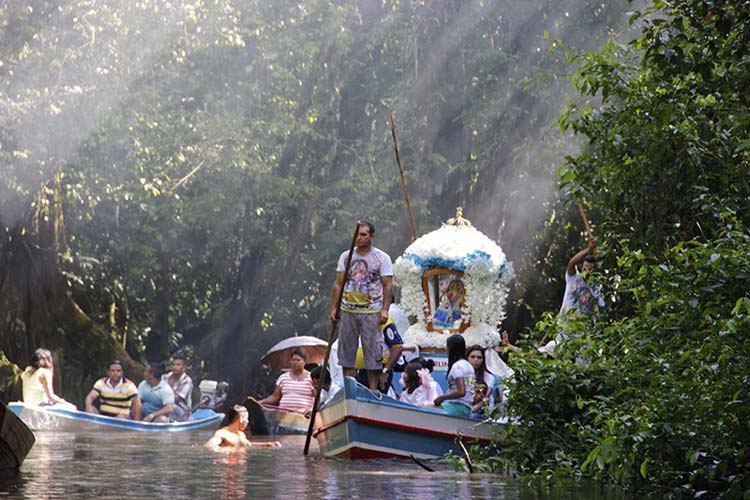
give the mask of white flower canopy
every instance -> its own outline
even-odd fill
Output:
[[[408,314],[416,316],[418,322],[405,332],[404,341],[428,348],[444,348],[446,334],[460,330],[466,339],[467,345],[476,344],[486,347],[499,344],[500,335],[496,327],[505,317],[505,308],[507,297],[507,284],[514,276],[512,268],[500,246],[472,226],[458,212],[456,218],[450,220],[440,228],[425,235],[413,242],[395,262],[394,269],[396,283],[401,289],[400,307]],[[424,279],[425,273],[432,274],[438,269],[444,270],[448,279],[459,279],[463,285],[463,300],[459,311],[454,312],[457,327],[441,329],[446,323],[437,321],[435,300],[429,300]]]

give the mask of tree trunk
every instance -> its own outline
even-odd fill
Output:
[[[60,191],[60,175],[55,175],[50,189],[43,187],[37,196],[34,211],[29,221],[19,221],[13,225],[1,247],[0,292],[0,348],[11,362],[22,368],[28,364],[34,350],[43,347],[50,349],[58,363],[55,371],[58,384],[65,372],[66,386],[61,388],[61,395],[80,404],[96,379],[105,374],[109,361],[115,358],[122,360],[129,374],[140,376],[140,367],[112,337],[106,327],[94,323],[72,298],[70,287],[63,273],[59,256],[65,251],[64,220]]]

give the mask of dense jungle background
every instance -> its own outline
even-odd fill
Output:
[[[37,346],[55,352],[57,392],[78,404],[112,357],[124,359],[135,377],[140,362],[187,354],[192,377],[229,380],[234,398],[269,392],[274,382],[258,360],[272,344],[295,333],[328,337],[327,314],[336,259],[349,243],[355,220],[366,217],[376,223],[376,245],[397,257],[411,240],[388,119],[392,110],[418,234],[435,229],[461,205],[467,218],[501,245],[517,270],[504,327],[524,351],[507,359],[517,373],[506,408],[524,422],[506,429],[501,450],[476,458],[484,468],[556,478],[586,476],[674,495],[748,495],[750,351],[750,188],[747,175],[750,152],[750,2],[681,0],[641,2],[466,0],[304,0],[293,2],[242,0],[1,0],[0,5],[0,383],[6,400],[19,398],[19,375]],[[607,292],[607,306],[596,315],[567,325],[573,339],[552,361],[533,354],[538,341],[557,332],[554,316],[562,298],[564,265],[587,240],[575,203],[583,201],[600,243],[598,280]]]

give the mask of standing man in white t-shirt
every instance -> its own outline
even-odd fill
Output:
[[[597,245],[597,240],[591,237],[587,247],[576,253],[569,261],[566,269],[565,278],[566,283],[562,305],[559,312],[558,321],[563,324],[569,316],[576,314],[587,314],[604,305],[604,301],[601,295],[600,286],[589,286],[585,280],[585,275],[594,268],[595,258],[593,253]],[[539,352],[554,354],[555,347],[566,339],[561,331],[556,338],[539,348]],[[581,262],[581,273],[577,268]]]
[[[359,223],[356,241],[356,248],[353,252],[348,277],[344,277],[348,251],[343,252],[338,260],[336,280],[333,285],[330,318],[334,325],[340,321],[339,332],[338,360],[345,376],[354,376],[356,372],[355,363],[359,340],[363,348],[370,389],[376,390],[382,369],[381,324],[387,323],[389,306],[391,302],[393,270],[390,256],[372,245],[376,227],[370,222],[364,221]],[[336,307],[340,293],[343,293],[340,320],[336,315]]]
[[[597,240],[593,238],[589,240],[588,246],[575,254],[569,261],[567,267],[565,276],[566,284],[562,305],[559,314],[562,320],[572,310],[577,312],[586,314],[592,311],[597,307],[604,306],[599,287],[592,287],[586,284],[584,277],[594,266],[595,260],[593,253],[597,244]],[[578,271],[578,265],[581,261],[581,272]]]

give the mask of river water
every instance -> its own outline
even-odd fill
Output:
[[[57,499],[170,499],[303,499],[310,498],[333,499],[454,499],[485,498],[514,500],[544,498],[593,500],[620,496],[591,487],[532,488],[515,479],[507,477],[456,472],[446,460],[428,461],[434,472],[427,471],[412,461],[390,460],[351,461],[325,458],[319,455],[314,441],[308,456],[303,456],[304,436],[281,436],[282,448],[257,448],[242,452],[213,452],[202,447],[210,435],[208,431],[167,434],[122,433],[36,433],[37,441],[24,463],[17,477],[0,481],[0,498],[39,500]]]

